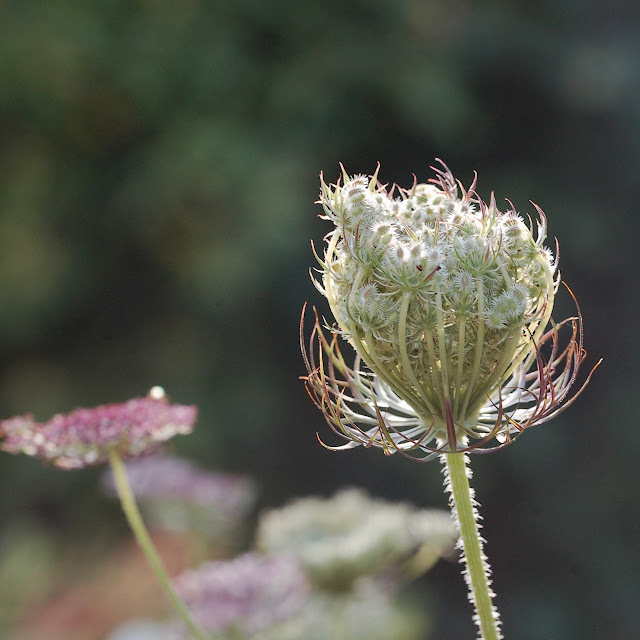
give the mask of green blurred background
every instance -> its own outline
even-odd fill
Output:
[[[2,2],[0,11],[0,415],[33,412],[40,419],[78,406],[125,400],[161,383],[175,401],[198,404],[202,415],[194,435],[175,442],[175,450],[213,468],[253,474],[262,485],[261,505],[278,505],[291,496],[330,492],[345,484],[358,484],[377,494],[429,506],[446,506],[438,463],[422,465],[364,450],[332,454],[319,447],[315,433],[332,438],[297,377],[304,373],[296,334],[304,300],[327,310],[306,273],[314,263],[309,240],[319,245],[329,226],[317,218],[318,172],[335,181],[340,160],[350,172],[372,172],[380,161],[382,180],[406,185],[430,177],[429,165],[440,156],[467,185],[478,169],[480,195],[511,199],[519,210],[532,212],[531,198],[548,213],[550,235],[560,238],[562,274],[581,302],[590,365],[603,356],[606,360],[579,402],[552,423],[528,432],[516,445],[493,455],[472,458],[506,638],[521,640],[608,640],[640,636],[640,502],[638,496],[637,357],[638,194],[640,183],[640,4],[623,0],[595,1],[335,0],[106,1]],[[26,458],[1,455],[0,548],[5,555],[22,530],[44,532],[63,555],[81,547],[86,554],[124,531],[118,508],[99,495],[96,470],[66,474]],[[475,637],[459,567],[444,563],[425,578],[423,585],[434,619],[433,639],[452,640]],[[21,572],[37,592],[37,554]],[[556,315],[572,312],[566,294]],[[11,603],[11,586],[3,588],[6,609]]]

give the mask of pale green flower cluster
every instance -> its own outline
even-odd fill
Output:
[[[448,512],[439,510],[418,510],[406,504],[393,503],[370,497],[360,489],[344,489],[329,499],[311,497],[297,500],[282,508],[266,512],[260,518],[256,538],[257,548],[270,553],[287,553],[296,557],[301,563],[312,582],[324,589],[341,592],[351,590],[359,579],[378,575],[382,572],[398,574],[404,571],[414,575],[426,571],[445,553],[453,548],[458,532]]]
[[[415,184],[409,189],[387,189],[373,177],[343,175],[343,184],[329,185],[322,181],[321,202],[326,216],[336,227],[328,236],[319,288],[326,297],[342,333],[376,377],[378,397],[384,390],[404,401],[421,420],[416,430],[450,442],[474,435],[483,406],[522,362],[532,363],[536,347],[550,318],[558,282],[552,252],[543,246],[546,235],[545,218],[541,211],[535,234],[513,209],[500,213],[493,197],[487,205],[472,190],[465,191],[447,170],[438,170],[432,184]]]

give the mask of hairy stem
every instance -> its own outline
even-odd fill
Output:
[[[170,579],[145,526],[131,490],[124,463],[117,452],[111,451],[109,459],[118,495],[128,523],[151,568],[155,574],[159,582],[176,611],[185,623],[196,640],[209,640],[209,636],[196,624],[188,610],[173,588]]]
[[[444,472],[447,491],[451,494],[450,502],[453,514],[460,528],[460,540],[459,545],[462,551],[462,560],[466,566],[464,573],[469,590],[469,598],[475,609],[475,620],[479,628],[481,640],[501,640],[499,613],[491,601],[494,595],[490,587],[490,569],[482,547],[483,541],[479,533],[477,504],[474,499],[474,495],[469,483],[470,471],[467,465],[467,455],[460,453],[443,454],[445,466]]]

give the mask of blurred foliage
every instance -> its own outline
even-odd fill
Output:
[[[511,198],[518,209],[531,212],[530,197],[548,213],[551,233],[560,239],[562,272],[581,302],[589,352],[606,361],[582,399],[554,423],[526,435],[515,447],[473,461],[506,637],[607,640],[638,635],[640,515],[636,453],[640,438],[631,409],[638,381],[636,203],[640,149],[639,5],[623,0],[472,3],[468,0],[224,1],[175,0],[19,2],[5,1],[0,22],[0,407],[3,417],[32,410],[39,418],[80,405],[125,400],[162,383],[175,400],[201,406],[200,429],[174,446],[207,464],[252,474],[262,483],[265,504],[277,504],[293,494],[331,492],[344,483],[361,484],[382,495],[443,507],[438,465],[423,466],[362,451],[331,455],[316,444],[314,432],[328,433],[296,378],[303,373],[296,338],[301,303],[306,299],[324,309],[305,272],[313,263],[308,237],[320,244],[327,227],[315,219],[319,170],[333,181],[341,160],[350,172],[371,172],[380,160],[384,179],[407,184],[440,156],[466,184],[478,168],[480,194]],[[7,455],[0,457],[2,532],[11,537],[15,520],[24,517],[68,546],[96,532],[122,532],[118,511],[97,496],[95,471],[67,474]],[[456,568],[444,566],[429,578],[437,602],[434,638],[448,640],[474,635],[464,587]],[[34,533],[35,559],[43,542]],[[568,296],[561,309],[571,313]]]

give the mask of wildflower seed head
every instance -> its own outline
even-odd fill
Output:
[[[163,443],[176,435],[190,433],[197,417],[197,407],[170,404],[160,387],[154,387],[148,396],[133,399],[121,404],[112,404],[89,408],[80,408],[68,414],[59,414],[45,422],[36,422],[30,414],[0,421],[0,449],[10,453],[21,453],[42,458],[64,469],[77,469],[105,462],[113,450],[126,457],[142,456],[156,451]]]
[[[406,400],[425,394],[423,403],[431,406],[444,425],[447,404],[454,410],[454,420],[466,427],[473,427],[482,404],[518,358],[525,356],[533,333],[549,319],[556,287],[553,264],[549,253],[543,249],[544,225],[540,226],[536,238],[515,211],[501,213],[493,202],[486,206],[472,193],[461,192],[449,174],[443,174],[438,184],[420,184],[393,197],[384,187],[363,176],[345,179],[344,185],[322,185],[322,202],[326,215],[334,224],[323,262],[322,286],[342,333],[374,369],[385,363],[384,372],[395,379]],[[336,271],[351,274],[349,278],[334,276]]]
[[[466,191],[443,164],[429,183],[388,189],[377,181],[377,175],[349,177],[343,170],[342,182],[329,185],[321,180],[322,216],[334,225],[327,237],[317,287],[326,297],[337,324],[333,331],[348,341],[357,353],[356,368],[348,370],[335,341],[328,343],[317,323],[314,335],[333,367],[330,374],[321,362],[309,363],[310,389],[336,429],[357,443],[380,446],[389,452],[427,446],[429,442],[440,442],[439,451],[458,450],[458,442],[479,441],[481,445],[494,438],[508,440],[516,425],[543,417],[537,410],[525,416],[524,405],[546,403],[543,413],[547,420],[564,399],[582,357],[580,317],[566,321],[573,329],[570,352],[564,354],[567,369],[548,384],[556,369],[539,361],[541,344],[557,345],[557,329],[547,333],[559,280],[553,253],[546,246],[546,217],[537,206],[539,221],[527,225],[511,204],[504,213],[498,209],[493,194],[488,205],[474,191],[475,183]],[[514,385],[536,362],[541,366],[535,388],[521,388],[518,407],[510,417],[504,410],[504,385],[513,378]],[[358,414],[348,413],[346,400],[367,406],[364,428]],[[335,374],[342,374],[347,387],[332,386]],[[499,416],[495,425],[488,426],[488,416]]]

